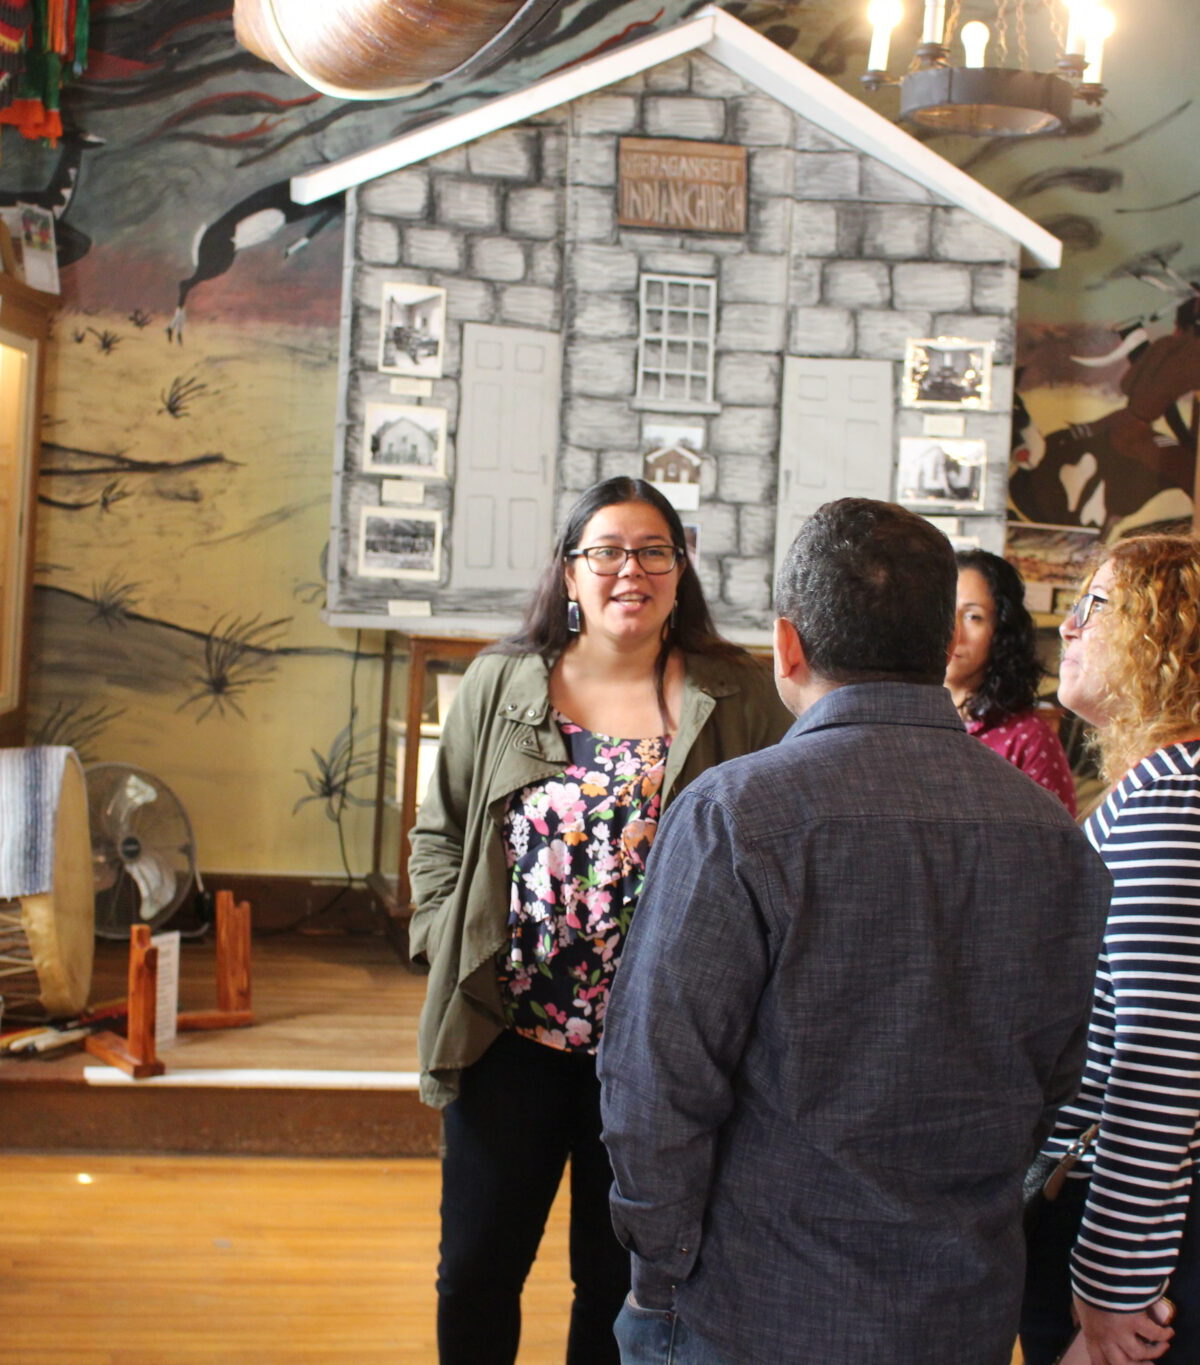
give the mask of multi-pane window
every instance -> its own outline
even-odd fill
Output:
[[[716,312],[716,281],[688,276],[645,274],[640,277],[640,312],[641,330],[638,353],[637,398],[645,402],[686,408],[698,404],[711,404],[713,397],[714,343]]]

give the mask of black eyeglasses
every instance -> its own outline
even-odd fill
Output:
[[[601,576],[615,576],[623,570],[630,557],[634,557],[642,570],[649,575],[659,575],[669,573],[676,566],[681,553],[675,546],[667,544],[652,544],[634,549],[613,545],[603,545],[569,551],[565,557],[570,559],[584,558],[592,572]]]
[[[1109,599],[1090,592],[1080,597],[1072,606],[1065,617],[1062,624],[1066,628],[1081,631],[1086,627],[1094,611],[1107,605]]]

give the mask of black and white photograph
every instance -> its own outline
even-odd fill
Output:
[[[682,522],[683,530],[689,559],[694,569],[699,569],[700,533],[700,527],[698,523],[688,522]]]
[[[990,401],[993,343],[949,337],[931,339],[910,339],[906,344],[903,397],[906,406],[939,408],[988,409]]]
[[[445,461],[447,414],[444,408],[368,402],[366,406],[362,437],[362,467],[365,472],[391,476],[430,479],[444,478],[446,473]]]
[[[379,507],[361,508],[359,538],[359,575],[363,577],[432,581],[439,579],[442,530],[442,513],[436,510],[398,510]]]
[[[642,430],[643,460],[643,477],[657,487],[678,510],[694,511],[698,508],[702,450],[705,434],[704,425],[662,421],[645,421]]]
[[[983,510],[986,466],[986,443],[982,440],[941,440],[925,437],[900,439],[897,478],[897,502],[922,506],[940,506]]]
[[[446,291],[437,287],[406,283],[386,283],[381,288],[381,325],[379,370],[387,373],[435,378],[442,376],[445,326]]]

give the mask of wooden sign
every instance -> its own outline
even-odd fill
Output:
[[[706,232],[744,233],[746,229],[747,181],[745,148],[726,144],[676,140],[621,138],[619,145],[618,221],[620,225]]]

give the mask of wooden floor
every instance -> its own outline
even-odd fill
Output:
[[[325,1365],[436,1361],[433,1276],[436,1262],[438,1174],[431,1160],[285,1160],[254,1158],[63,1157],[15,1155],[0,1161],[0,1364],[5,1365]],[[569,1292],[566,1265],[566,1195],[557,1202],[524,1298],[524,1323],[519,1365],[558,1365],[564,1358]]]
[[[5,1365],[325,1365],[436,1361],[434,1316],[438,1186],[437,1163],[429,1160],[283,1160],[258,1158],[70,1157],[15,1155],[0,1160],[0,1361]],[[564,1200],[556,1207],[525,1296],[521,1365],[557,1365],[564,1357],[568,1304]]]
[[[21,1136],[19,1118],[72,1090],[86,1093],[82,1054],[43,1063],[0,1062],[0,1365],[335,1365],[339,1362],[436,1362],[433,1280],[437,1255],[437,1161],[415,1157],[384,1160],[94,1154],[79,1136],[31,1144]],[[254,939],[254,1027],[186,1036],[164,1054],[170,1076],[194,1079],[219,1069],[407,1073],[416,1069],[415,1026],[425,981],[406,972],[382,937],[292,936]],[[527,1290],[520,1365],[556,1365],[563,1360],[570,1292],[566,1264],[566,1194],[557,1203]],[[211,1002],[211,946],[193,942],[185,945],[180,1008],[202,1008]],[[101,942],[92,1001],[123,994],[124,946]],[[219,1105],[259,1104],[270,1122],[272,1093],[224,1091]],[[350,1090],[334,1100],[351,1133],[361,1126]],[[177,1106],[191,1090],[155,1092]],[[202,1132],[193,1150],[211,1151]]]
[[[255,1023],[251,1028],[182,1034],[162,1055],[170,1071],[228,1068],[411,1072],[417,1068],[416,1025],[425,990],[425,978],[407,970],[382,935],[296,934],[254,936],[252,947],[252,986]],[[215,1002],[213,944],[204,940],[185,942],[181,948],[180,1010],[211,1008]],[[97,940],[91,995],[93,1004],[126,994],[127,947],[113,940]],[[80,1054],[55,1066],[64,1074],[81,1072],[87,1060]]]
[[[416,1098],[416,1027],[426,979],[408,972],[383,935],[255,935],[252,952],[253,1026],[183,1034],[161,1050],[166,1076],[136,1083],[78,1050],[51,1060],[0,1060],[0,1129],[0,1149],[250,1154],[290,1156],[365,1156],[436,1155],[439,1117]],[[202,1010],[215,1004],[213,944],[192,940],[182,945],[180,1009]],[[89,1002],[93,1005],[124,996],[128,950],[120,942],[100,941]]]

